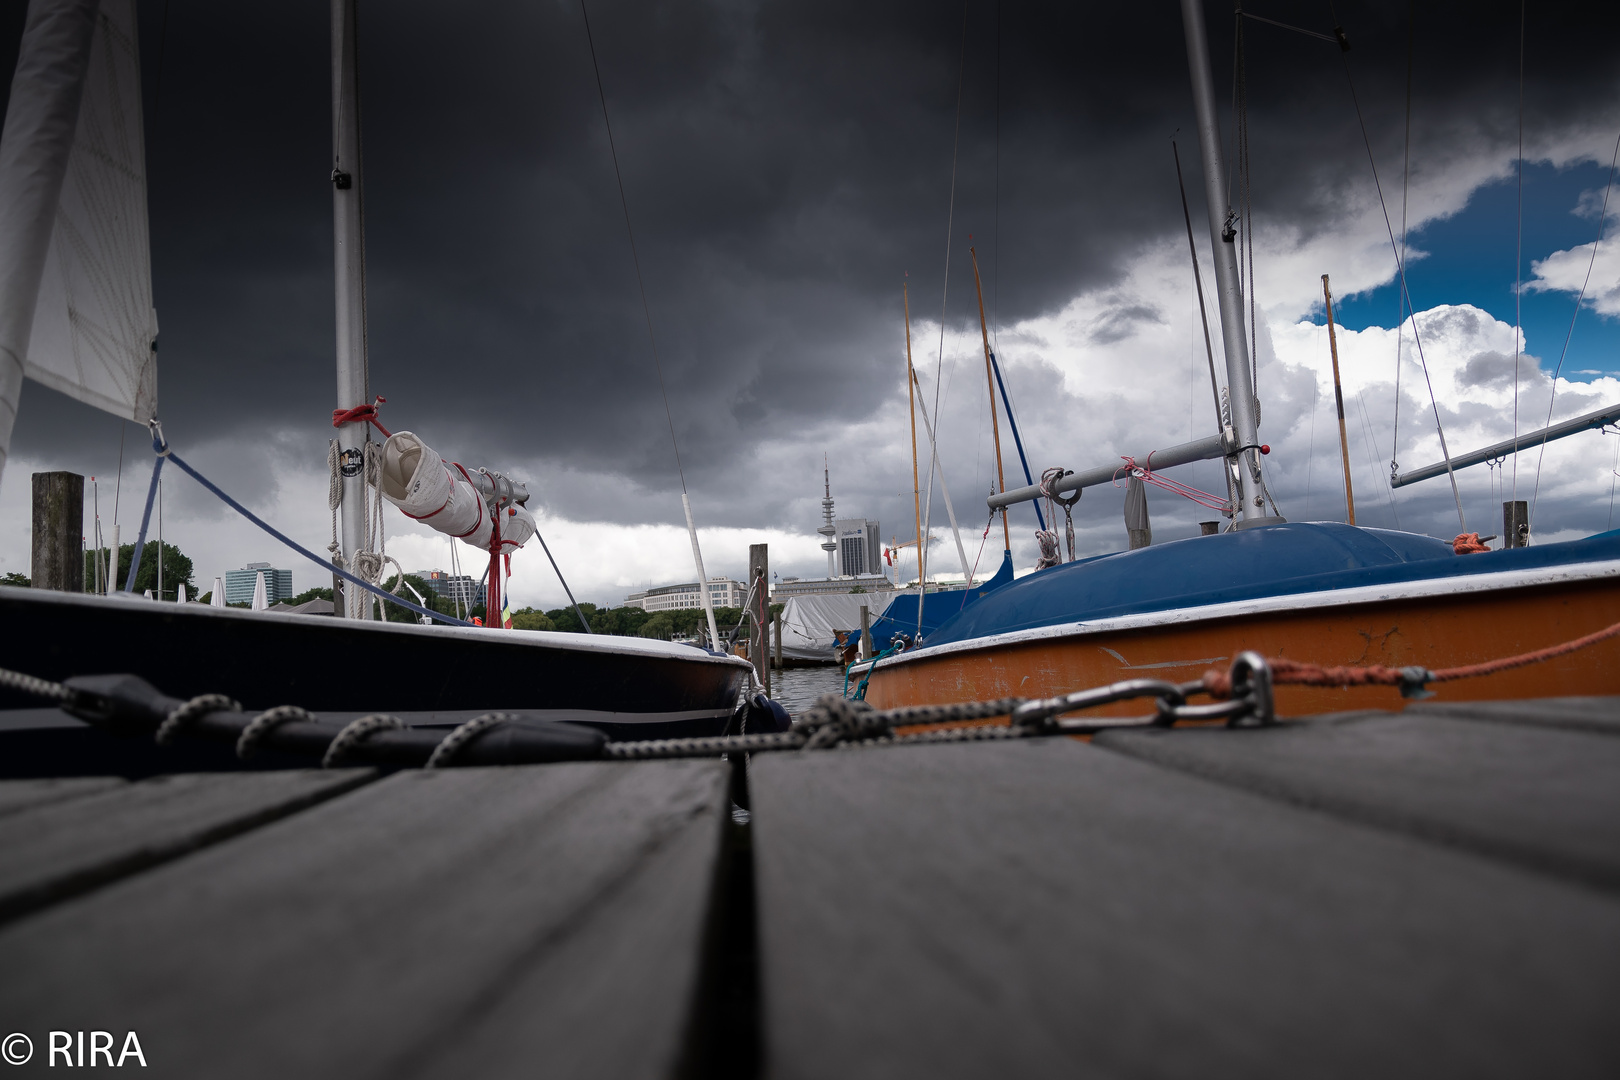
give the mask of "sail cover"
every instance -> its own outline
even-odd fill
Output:
[[[78,117],[40,283],[24,366],[24,376],[100,409],[141,423],[157,415],[156,317],[152,302],[143,129],[135,0],[102,0],[97,11]],[[12,109],[26,106],[27,87],[14,85]]]

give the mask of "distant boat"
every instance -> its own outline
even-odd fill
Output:
[[[1077,473],[1058,471],[1043,491],[1036,484],[990,497],[991,510],[1080,489],[1197,460],[1220,459],[1228,474],[1232,528],[1226,532],[1054,565],[988,590],[933,626],[925,615],[921,642],[898,641],[898,652],[852,667],[851,676],[869,675],[864,699],[878,707],[1053,695],[1135,676],[1189,682],[1247,650],[1319,665],[1444,668],[1478,663],[1569,642],[1612,625],[1620,611],[1620,530],[1563,543],[1481,552],[1479,544],[1334,523],[1289,523],[1265,510],[1262,465],[1237,262],[1231,235],[1222,235],[1228,204],[1200,0],[1182,0],[1227,363],[1229,421],[1216,436]],[[1611,638],[1576,654],[1443,686],[1443,697],[1456,700],[1620,693],[1620,639]],[[1286,686],[1277,688],[1277,707],[1288,714],[1392,705],[1389,689]],[[1396,484],[1448,472],[1614,419],[1620,410],[1608,410],[1395,479]],[[875,639],[917,619],[897,598]],[[1140,704],[1123,703],[1114,713],[1140,712]]]
[[[290,703],[314,711],[392,711],[449,716],[492,710],[525,711],[532,718],[584,722],[626,739],[719,734],[740,717],[754,682],[748,661],[687,646],[636,638],[414,625],[30,589],[0,588],[0,623],[8,627],[4,666],[49,680],[113,672],[138,674],[170,696],[224,693],[255,709]],[[145,424],[157,411],[156,318],[152,303],[135,0],[103,0],[99,7],[56,0],[33,0],[29,8],[0,144],[0,349],[25,358],[25,376],[125,419]],[[0,452],[8,449],[19,384],[0,382]],[[352,0],[334,0],[335,25],[352,27]],[[34,704],[13,692],[0,690],[0,708]],[[334,169],[333,184],[341,193],[357,182]],[[477,510],[515,512],[520,508],[491,500]],[[338,274],[340,296],[355,283]]]

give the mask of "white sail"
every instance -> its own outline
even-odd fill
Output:
[[[390,436],[384,445],[379,489],[382,495],[409,517],[486,552],[494,535],[487,502],[474,484],[473,475],[459,465],[449,463],[411,431],[399,431]],[[505,507],[501,521],[501,541],[503,548],[520,548],[537,532],[533,516],[522,506]]]
[[[135,0],[100,0],[77,124],[40,287],[25,363],[25,376],[98,408],[141,423],[157,415],[156,317],[152,302],[143,129]]]

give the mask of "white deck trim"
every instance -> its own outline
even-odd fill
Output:
[[[922,648],[876,662],[879,670],[913,662],[962,653],[1067,637],[1084,637],[1136,629],[1195,624],[1208,621],[1308,608],[1315,609],[1563,584],[1620,577],[1620,560],[1607,560],[1563,566],[1444,577],[1259,598],[1073,622],[1009,632]],[[865,672],[868,664],[851,665],[850,673]]]
[[[301,615],[235,608],[218,608],[194,603],[182,604],[147,600],[143,596],[121,593],[111,596],[2,587],[24,595],[29,603],[57,603],[84,608],[87,618],[102,610],[124,609],[131,604],[144,605],[176,618],[264,620],[332,628],[336,624],[349,631],[388,634],[427,635],[439,639],[450,636],[490,643],[489,628],[336,619],[332,616]],[[739,667],[751,667],[750,661],[734,656],[716,656],[693,646],[652,639],[537,631],[505,631],[499,641],[505,645],[648,657],[660,657],[690,662],[707,662]]]

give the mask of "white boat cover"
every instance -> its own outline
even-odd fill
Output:
[[[442,533],[459,539],[482,551],[489,551],[493,528],[485,501],[469,480],[467,472],[460,465],[447,462],[412,432],[402,431],[391,435],[384,445],[380,485],[383,496],[398,507],[403,513]],[[500,525],[501,547],[508,550],[522,546],[536,533],[536,522],[524,507],[510,507],[504,510]]]
[[[786,602],[782,616],[782,645],[784,659],[835,661],[835,631],[852,633],[860,629],[860,608],[863,604],[869,606],[869,617],[874,621],[888,604],[888,596],[880,594],[816,594],[790,597]]]
[[[140,72],[135,0],[102,0],[97,10],[80,105],[38,289],[24,367],[26,377],[93,406],[142,423],[157,414],[156,344],[157,326],[152,295]],[[14,81],[7,123],[48,105],[29,82]],[[37,0],[30,10],[49,6],[80,6]]]

